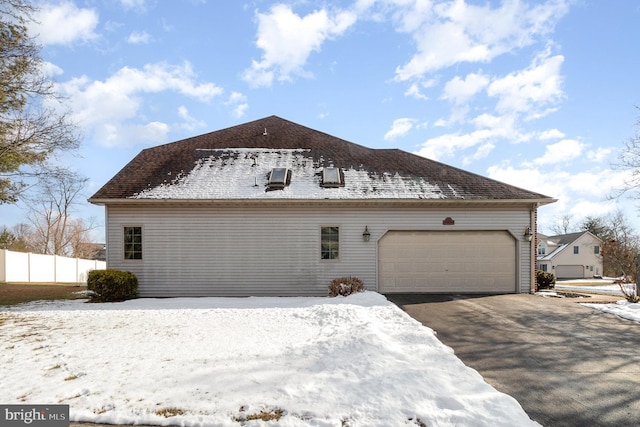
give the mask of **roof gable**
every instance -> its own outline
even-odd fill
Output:
[[[179,141],[143,150],[96,193],[91,197],[91,202],[113,199],[286,199],[370,199],[374,198],[425,199],[530,200],[548,204],[554,200],[544,195],[519,188],[396,149],[370,149],[274,116]],[[289,168],[292,173],[291,182],[283,190],[266,191],[271,168]],[[339,167],[344,175],[344,186],[322,187],[322,170],[326,167]]]

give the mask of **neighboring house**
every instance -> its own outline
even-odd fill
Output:
[[[553,236],[548,236],[541,234],[537,234],[537,259],[538,269],[554,273],[557,279],[567,279],[590,278],[603,275],[602,240],[587,231],[573,233]]]
[[[353,275],[363,280],[368,289],[385,293],[402,292],[458,292],[529,293],[534,287],[535,248],[532,240],[538,206],[554,202],[552,198],[509,185],[396,149],[370,149],[274,116],[144,150],[89,199],[91,203],[105,206],[107,267],[136,273],[141,297],[190,296],[325,295],[331,278]]]

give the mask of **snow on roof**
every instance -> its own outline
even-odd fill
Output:
[[[334,188],[323,188],[321,175],[323,167],[315,161],[308,149],[236,148],[226,149],[202,149],[198,150],[202,157],[191,171],[170,181],[144,190],[131,197],[138,199],[337,199],[369,198],[382,199],[386,198],[415,199],[444,199],[443,190],[438,185],[427,182],[423,177],[402,176],[398,173],[382,175],[354,168],[344,169],[345,186]],[[266,191],[269,174],[273,168],[289,168],[292,172],[291,183],[282,190]],[[461,198],[451,186],[447,186],[446,193],[453,194],[455,198]]]
[[[563,250],[569,245],[566,244],[562,244],[564,245],[560,245],[551,252],[550,253],[538,258],[539,261],[543,261],[552,259],[554,256]]]

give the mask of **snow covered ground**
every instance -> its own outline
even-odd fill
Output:
[[[622,292],[618,284],[613,283],[613,280],[605,280],[601,279],[597,280],[596,279],[592,280],[581,279],[579,280],[566,280],[557,282],[554,289],[581,292],[603,293],[622,296]]]
[[[0,310],[0,403],[69,403],[72,421],[193,426],[419,426],[529,426],[538,424],[530,420],[517,401],[488,385],[476,371],[466,366],[426,328],[377,293],[367,292],[344,298],[255,298],[141,299],[115,304],[87,304],[81,301],[39,302]],[[266,422],[251,419],[261,416],[274,418]]]
[[[582,305],[598,310],[609,313],[614,314],[620,317],[638,322],[640,322],[640,304],[636,303],[630,303],[625,300],[621,300],[613,304],[595,304],[583,303]]]
[[[614,284],[612,280],[594,280],[590,281],[584,280],[577,280],[573,281],[563,281],[556,284],[555,288],[558,290],[568,291],[587,292],[602,293],[623,296],[622,292],[618,284]],[[605,312],[614,314],[620,317],[638,322],[640,322],[640,304],[627,302],[623,299],[612,304],[595,304],[583,303],[582,305]],[[632,284],[626,284],[630,287],[635,286]]]

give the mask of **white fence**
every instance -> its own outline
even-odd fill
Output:
[[[51,255],[16,252],[2,249],[0,253],[0,282],[13,283],[86,283],[88,271],[92,270],[105,269],[107,264],[103,261],[90,260]]]

